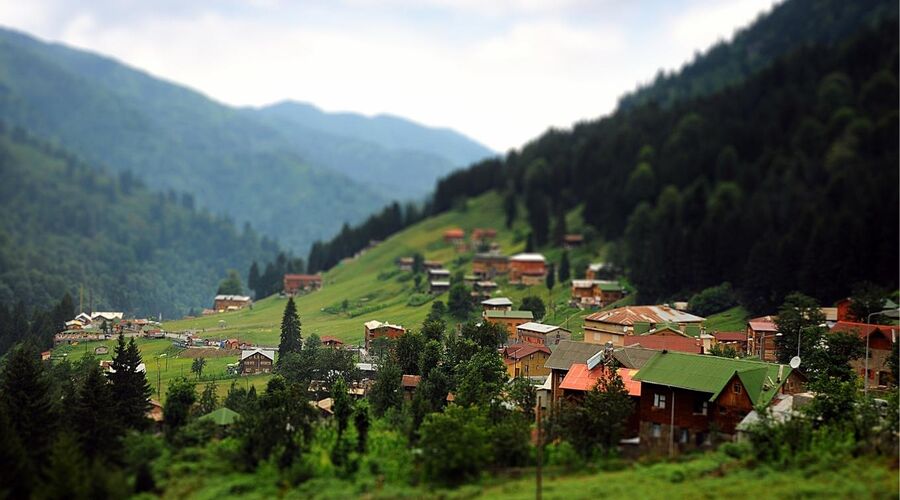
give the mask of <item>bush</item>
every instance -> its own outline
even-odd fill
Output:
[[[547,465],[560,466],[572,469],[582,468],[584,463],[581,457],[572,445],[567,441],[560,441],[545,446],[544,451],[544,459]]]
[[[688,308],[691,313],[702,316],[706,316],[717,313],[738,305],[738,299],[730,283],[726,282],[720,285],[708,288],[692,296],[689,301]]]
[[[420,443],[422,451],[422,461],[426,478],[431,481],[446,484],[459,484],[478,477],[492,459],[488,421],[478,407],[463,407],[451,404],[443,413],[434,413],[427,416],[420,427]]]
[[[434,296],[430,294],[422,293],[413,293],[409,298],[406,305],[408,306],[417,307],[423,305],[432,300]]]

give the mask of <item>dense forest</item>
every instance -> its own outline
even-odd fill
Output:
[[[280,241],[287,247],[305,253],[315,239],[333,235],[343,221],[357,222],[391,199],[416,199],[425,196],[440,176],[491,153],[488,149],[453,131],[429,128],[400,119],[366,119],[362,116],[319,114],[310,119],[299,104],[260,109],[227,107],[187,88],[166,82],[107,58],[57,45],[44,43],[20,33],[0,29],[0,115],[6,123],[19,126],[60,145],[94,165],[101,165],[115,172],[129,170],[153,189],[185,191],[194,195],[198,207],[228,215],[240,223],[249,221],[263,234]],[[418,148],[391,138],[398,136],[416,137]],[[344,133],[338,133],[348,122],[356,125]]]
[[[853,20],[858,32],[837,42],[798,46],[749,78],[710,94],[662,104],[655,101],[622,108],[609,117],[576,125],[571,131],[552,130],[501,160],[487,160],[440,180],[426,212],[435,214],[452,208],[461,199],[496,189],[511,200],[522,199],[536,245],[548,244],[561,214],[583,204],[585,218],[611,246],[609,258],[624,265],[643,302],[686,297],[691,293],[729,280],[752,311],[769,310],[793,290],[804,290],[827,302],[847,294],[854,283],[865,280],[895,287],[898,273],[898,191],[897,8],[880,2],[869,10],[839,9],[848,19],[822,20],[823,26],[842,26],[834,33],[845,33]],[[756,26],[782,14],[789,5],[793,16],[831,16],[831,9],[803,9],[810,4],[798,0],[780,5]],[[377,231],[373,221],[342,233],[359,245]],[[744,32],[763,40],[767,33],[753,27]],[[876,28],[870,12],[885,12]],[[335,242],[318,247],[351,250]],[[346,253],[322,261],[335,262]]]
[[[140,181],[126,171],[114,176],[86,164],[70,154],[31,137],[19,128],[0,127],[0,209],[5,215],[0,221],[0,305],[22,304],[20,308],[55,305],[68,292],[77,306],[83,289],[84,308],[92,297],[95,310],[118,310],[140,315],[178,317],[204,305],[210,306],[217,285],[228,269],[246,269],[253,260],[271,260],[278,252],[277,243],[257,235],[248,225],[238,231],[232,221],[197,209],[192,194],[151,193]]]

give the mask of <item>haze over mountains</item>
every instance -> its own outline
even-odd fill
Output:
[[[14,31],[0,29],[0,114],[8,124],[21,126],[89,161],[115,171],[129,171],[155,189],[185,191],[194,194],[198,205],[247,223],[290,248],[303,252],[316,239],[335,233],[343,222],[356,222],[391,199],[419,199],[425,196],[438,178],[458,167],[492,154],[487,148],[453,131],[427,128],[399,118],[322,113],[311,106],[297,103],[283,103],[260,109],[239,109],[221,105],[190,89],[161,80],[107,58],[55,44],[48,44]]]

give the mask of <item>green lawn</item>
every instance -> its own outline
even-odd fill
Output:
[[[744,331],[747,327],[747,321],[749,318],[749,314],[747,310],[741,306],[737,306],[716,314],[709,316],[706,321],[706,327],[708,332],[717,331]]]
[[[414,282],[396,269],[395,260],[420,251],[426,259],[442,261],[452,272],[462,270],[466,275],[471,273],[471,252],[460,253],[442,240],[444,230],[458,226],[469,232],[476,227],[491,227],[498,230],[497,240],[504,254],[510,255],[524,250],[527,231],[524,221],[517,221],[510,230],[503,227],[502,199],[494,192],[468,202],[466,209],[457,209],[423,221],[395,235],[357,259],[345,262],[324,274],[324,289],[299,297],[296,301],[304,334],[332,335],[351,343],[360,343],[363,337],[363,323],[370,320],[386,321],[418,329],[431,307],[430,301],[418,306],[406,305],[414,293]],[[274,296],[256,302],[251,309],[203,317],[167,322],[164,326],[167,331],[195,330],[203,338],[235,338],[273,347],[278,344],[280,323],[286,299]],[[557,306],[546,322],[564,325],[568,317],[570,330],[580,331],[582,317],[591,311],[579,311],[564,306],[569,297],[569,286],[556,285],[552,297]],[[517,305],[525,295],[536,294],[548,301],[548,292],[545,286],[525,287],[508,286],[500,279],[500,289],[493,295],[510,297]],[[571,260],[589,261],[600,251],[599,243],[572,251]],[[571,232],[581,228],[580,215],[576,209],[567,220]],[[350,303],[349,313],[329,313],[326,308],[339,308],[345,299]],[[549,249],[544,254],[558,264],[563,251],[559,249]],[[447,293],[436,298],[446,302]]]
[[[191,350],[174,349],[171,339],[149,339],[137,338],[137,343],[147,370],[147,379],[153,390],[153,398],[161,401],[165,399],[165,393],[170,382],[179,376],[183,376],[196,380],[196,375],[190,371],[194,358],[189,356]],[[93,353],[95,348],[104,345],[109,348],[109,354],[96,356],[97,361],[111,360],[116,339],[96,342],[85,342],[74,345],[59,346],[53,350],[53,357],[64,355],[71,361],[75,361],[86,353]],[[220,397],[224,397],[233,379],[245,387],[256,386],[258,391],[264,388],[271,375],[256,375],[214,381],[217,386],[217,391]],[[206,357],[206,365],[203,371],[203,377],[225,376],[227,364],[237,362],[239,355],[235,354],[222,357]],[[198,393],[207,382],[203,380],[198,383]],[[163,397],[156,392],[158,386]]]

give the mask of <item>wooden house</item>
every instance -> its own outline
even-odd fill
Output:
[[[449,280],[430,280],[429,283],[429,292],[432,294],[438,295],[443,293],[449,291],[451,285]]]
[[[473,256],[472,263],[473,274],[481,278],[490,279],[498,275],[502,275],[507,274],[509,267],[509,258],[505,256],[494,253],[478,253]]]
[[[778,331],[776,323],[777,316],[769,315],[750,319],[747,325],[747,342],[748,348],[747,353],[757,357],[764,361],[776,361],[776,335]]]
[[[496,230],[492,228],[475,228],[472,232],[472,240],[476,242],[480,242],[489,241],[495,239],[497,234]]]
[[[240,369],[240,373],[244,375],[249,375],[263,373],[270,373],[274,370],[275,356],[275,349],[268,349],[256,348],[242,351],[239,363]]]
[[[618,281],[612,281],[591,279],[577,280],[572,280],[571,287],[572,299],[583,306],[592,307],[604,307],[623,298],[626,293],[625,289]]]
[[[585,363],[573,363],[560,384],[561,397],[577,404],[583,400],[586,393],[594,389],[600,379],[612,369],[598,360],[599,355],[590,359]],[[633,404],[633,411],[626,421],[624,438],[638,437],[640,423],[639,414],[641,390],[641,383],[633,379],[638,369],[617,367],[616,372],[622,380],[626,390]]]
[[[588,359],[595,355],[604,349],[604,346],[600,345],[568,340],[561,340],[559,344],[555,347],[545,363],[545,368],[550,369],[550,398],[553,403],[557,402],[561,395],[560,384],[574,363],[586,363]]]
[[[283,293],[289,296],[293,296],[299,293],[317,290],[321,288],[323,283],[321,274],[310,275],[306,274],[285,274],[283,278]]]
[[[426,271],[428,270],[437,269],[441,269],[444,267],[442,262],[440,261],[430,260],[426,260],[423,262],[423,266]]]
[[[530,344],[540,345],[552,348],[559,344],[561,340],[567,340],[571,339],[571,332],[568,330],[559,326],[542,324],[537,322],[528,322],[517,326],[516,331],[515,341]]]
[[[852,360],[851,365],[855,372],[862,378],[868,378],[867,387],[880,386],[886,386],[892,382],[892,374],[888,362],[891,357],[894,343],[898,341],[898,334],[900,330],[895,326],[839,321],[831,328],[830,333],[844,332],[854,334],[866,342],[869,354],[868,363],[868,373],[865,357]]]
[[[217,295],[214,299],[214,304],[213,309],[218,313],[230,311],[239,310],[251,304],[251,300],[249,296],[233,295]]]
[[[585,317],[584,322],[584,342],[603,344],[610,341],[616,346],[624,346],[624,336],[645,333],[659,326],[676,325],[679,330],[691,336],[699,337],[702,332],[702,325],[705,319],[664,305],[654,306],[628,306],[595,313]]]
[[[320,339],[321,344],[326,347],[333,348],[341,348],[344,346],[344,342],[336,337],[327,335],[323,335]]]
[[[579,247],[584,244],[584,238],[582,234],[565,234],[563,240],[563,244],[564,248],[571,249]]]
[[[397,259],[397,264],[398,268],[402,271],[406,271],[408,272],[413,270],[414,262],[414,257],[401,257]]]
[[[435,269],[428,269],[427,273],[429,280],[439,280],[448,281],[451,274],[449,270],[444,268],[437,268]]]
[[[650,349],[659,350],[666,350],[698,354],[706,353],[708,349],[704,344],[704,340],[711,346],[710,340],[703,339],[691,336],[683,332],[676,327],[667,325],[661,327],[655,328],[641,334],[624,336],[623,340],[625,346],[638,346]]]
[[[531,311],[509,310],[487,310],[482,314],[486,322],[493,324],[501,324],[506,327],[509,338],[515,338],[516,334],[516,328],[520,325],[533,320],[533,314]]]
[[[444,231],[443,237],[445,242],[456,245],[465,244],[465,231],[459,228],[447,229],[449,230]]]
[[[715,340],[715,344],[722,346],[729,346],[739,353],[743,353],[747,352],[747,331],[727,331],[725,332],[713,332],[712,335]]]
[[[401,388],[403,392],[403,397],[405,401],[412,401],[415,392],[417,388],[421,381],[421,376],[417,375],[409,375],[403,374],[401,380]]]
[[[500,350],[509,378],[520,377],[546,376],[550,374],[550,369],[544,366],[551,353],[548,347],[541,345],[520,343],[509,345]]]
[[[535,253],[521,253],[510,257],[508,267],[509,283],[513,284],[532,285],[542,284],[547,274],[546,261],[543,255]]]
[[[788,366],[757,361],[662,351],[648,361],[633,378],[641,383],[640,416],[640,445],[646,451],[658,453],[672,453],[711,446],[711,432],[717,432],[721,437],[730,438],[734,436],[737,424],[756,406],[768,406],[776,395],[782,393],[791,394],[804,391],[805,378]]]
[[[511,300],[505,297],[497,297],[488,299],[482,301],[481,304],[483,308],[483,312],[482,317],[488,311],[494,310],[499,311],[511,311],[513,304]]]
[[[398,338],[406,333],[406,329],[401,326],[372,320],[364,323],[365,331],[365,348],[368,350],[372,341],[378,338],[387,338],[394,339]]]

